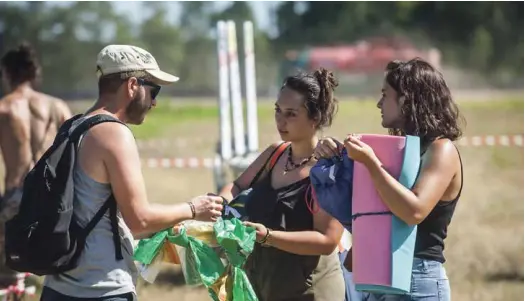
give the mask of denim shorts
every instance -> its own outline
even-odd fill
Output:
[[[415,258],[413,262],[411,285],[411,290],[410,294],[404,295],[392,295],[380,294],[364,293],[363,301],[451,301],[451,293],[449,280],[444,267],[442,263],[435,261]]]
[[[40,301],[136,301],[136,297],[133,293],[129,293],[120,295],[103,297],[95,298],[80,298],[68,296],[62,294],[54,290],[44,286],[40,299]]]

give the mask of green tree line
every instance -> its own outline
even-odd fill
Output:
[[[213,2],[181,2],[180,20],[174,25],[163,2],[149,2],[141,4],[147,18],[139,22],[116,12],[110,2],[72,2],[70,6],[58,6],[43,2],[0,2],[0,52],[3,53],[23,41],[30,41],[38,51],[43,70],[43,78],[40,88],[44,91],[62,96],[68,99],[94,97],[96,92],[95,61],[96,55],[103,46],[110,43],[128,43],[143,47],[151,51],[166,71],[181,75],[181,84],[169,88],[167,92],[176,95],[217,95],[217,54],[214,28],[218,20],[229,19],[236,21],[240,49],[242,54],[242,20],[255,20],[251,6],[246,2],[233,2],[221,11],[213,10]],[[255,40],[257,79],[258,90],[266,91],[280,80],[279,68],[288,49],[351,43],[372,36],[405,36],[421,47],[437,47],[442,53],[443,63],[481,74],[489,79],[496,76],[523,79],[523,2],[328,2],[313,2],[282,2],[271,13],[278,34],[270,36],[255,25]]]

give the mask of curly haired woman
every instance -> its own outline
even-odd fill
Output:
[[[463,169],[459,152],[453,143],[462,133],[459,124],[461,117],[442,74],[428,63],[419,58],[406,62],[395,61],[388,64],[382,90],[382,96],[377,106],[381,110],[382,124],[393,135],[410,135],[419,136],[421,143],[421,168],[417,181],[411,190],[407,189],[386,171],[372,149],[352,134],[343,143],[350,158],[365,165],[382,200],[392,213],[408,224],[418,226],[412,273],[411,290],[408,295],[391,295],[369,294],[365,299],[369,301],[376,300],[401,301],[409,300],[444,301],[450,300],[450,284],[443,264],[445,260],[443,252],[445,246],[444,241],[463,187]],[[315,150],[319,157],[330,157],[337,150],[337,142],[331,139],[323,139]]]

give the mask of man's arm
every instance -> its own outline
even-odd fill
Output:
[[[104,137],[94,138],[100,141],[101,150],[111,186],[120,210],[126,223],[134,235],[138,236],[162,230],[188,219],[192,219],[193,215],[191,206],[187,203],[161,206],[157,205],[152,206],[148,203],[139,155],[133,135],[129,129],[119,124],[113,123],[106,123],[98,126],[98,134]],[[207,196],[200,196],[191,201],[195,208],[195,218],[203,220],[212,220],[221,214],[223,200],[219,197]]]
[[[56,116],[55,120],[56,128],[58,129],[64,122],[72,117],[72,113],[65,101],[64,101],[60,99],[57,99],[53,102],[55,103],[54,107],[55,111],[55,116]]]

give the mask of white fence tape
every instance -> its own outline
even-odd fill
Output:
[[[523,147],[523,134],[519,135],[495,135],[473,136],[464,137],[458,141],[458,144],[462,146],[516,146]],[[182,148],[192,146],[201,146],[209,143],[209,139],[195,137],[190,139],[180,138],[170,140],[164,139],[138,140],[137,143],[139,149],[149,149],[153,148],[157,149],[159,148],[178,147]],[[267,137],[265,140],[276,141],[280,139],[276,136]]]
[[[182,168],[199,169],[212,169],[215,164],[219,164],[215,158],[205,158],[189,157],[187,158],[177,157],[171,158],[148,158],[144,159],[145,167],[152,168],[161,168],[178,169]],[[498,146],[509,147],[523,147],[523,135],[488,135],[486,136],[475,136],[465,137],[458,141],[458,145],[466,147],[494,147]],[[148,146],[153,148],[157,148],[161,146],[170,146],[169,142],[166,140],[154,140],[150,141],[143,141],[139,143],[139,147],[143,147]],[[181,145],[181,141],[186,141],[184,145],[193,145],[197,141],[202,141],[198,138],[190,141],[181,139],[174,141],[176,145]]]

